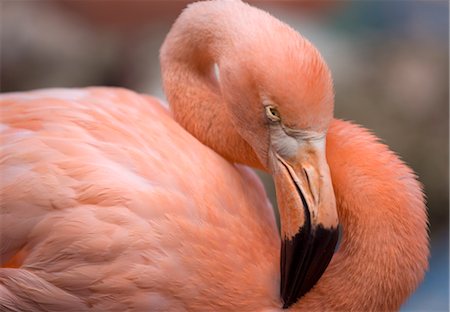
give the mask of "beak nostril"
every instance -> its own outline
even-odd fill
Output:
[[[311,186],[309,176],[307,170],[303,168],[304,173],[309,187],[311,190]]]
[[[313,185],[311,185],[311,182],[310,177],[307,170],[304,167],[303,170],[307,183],[311,196],[312,195],[314,202],[318,202],[316,200],[316,195],[314,191]]]

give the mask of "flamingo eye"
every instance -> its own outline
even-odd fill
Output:
[[[277,122],[281,120],[281,117],[279,112],[275,107],[271,106],[266,106],[265,108],[266,116],[272,121]]]

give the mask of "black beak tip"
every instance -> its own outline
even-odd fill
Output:
[[[319,225],[313,229],[308,225],[301,228],[297,234],[291,239],[283,240],[282,244],[280,264],[281,266],[281,297],[283,304],[283,309],[287,309],[312,288],[321,277],[332,258],[339,235],[338,227],[334,228],[325,228]]]

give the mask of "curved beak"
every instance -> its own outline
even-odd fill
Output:
[[[272,162],[272,167],[281,221],[281,227],[282,245],[280,262],[281,270],[281,295],[283,302],[283,308],[289,307],[312,288],[322,275],[332,258],[338,239],[338,219],[334,194],[329,169],[325,155],[325,137],[318,139],[312,139],[301,142],[295,155],[288,158],[275,153]]]

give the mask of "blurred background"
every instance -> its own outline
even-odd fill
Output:
[[[403,307],[401,311],[448,311],[449,219],[448,173],[449,145],[449,1],[431,1],[249,1],[254,5],[267,11],[299,31],[317,46],[328,63],[334,75],[336,94],[335,116],[358,123],[370,129],[395,151],[415,170],[425,187],[428,203],[430,222],[431,248],[430,268],[424,281],[416,292]],[[80,87],[92,85],[120,86],[164,98],[161,87],[158,57],[158,50],[173,21],[189,1],[4,1],[0,1],[0,87],[2,92],[17,91],[49,87]],[[269,176],[261,175],[274,202],[274,190]]]

